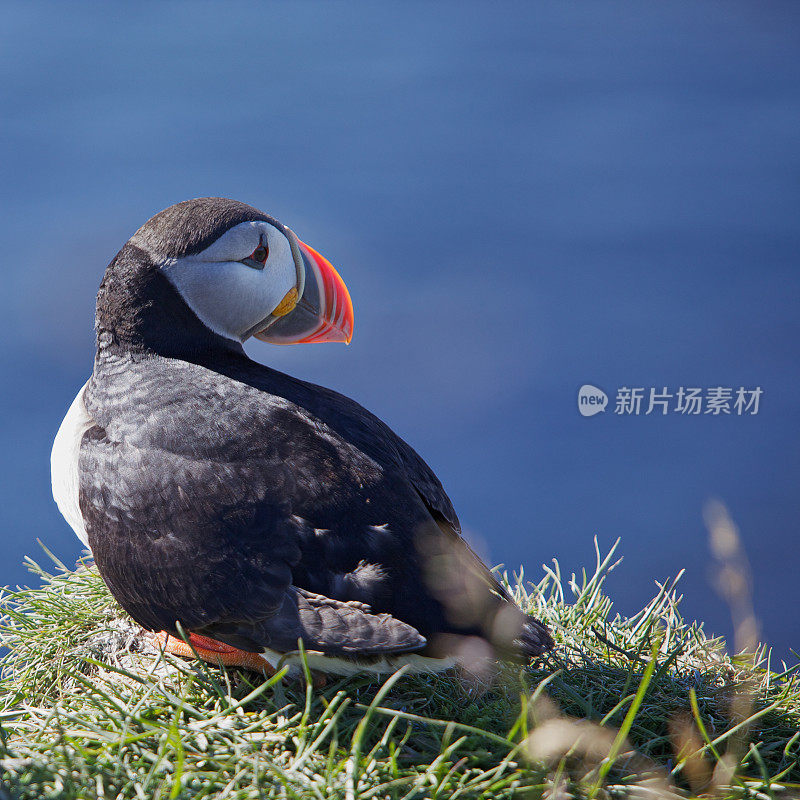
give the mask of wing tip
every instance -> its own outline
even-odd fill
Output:
[[[418,651],[426,646],[426,639],[415,627],[388,613],[372,613],[369,606],[356,601],[341,601],[300,590],[297,595],[301,600],[298,606],[299,617],[303,638],[307,637],[310,645],[330,654],[364,655],[393,654]]]

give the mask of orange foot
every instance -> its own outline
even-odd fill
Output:
[[[274,675],[275,671],[271,665],[257,654],[240,650],[216,640],[190,632],[189,639],[197,654],[202,660],[216,665],[237,666],[260,672],[268,676]],[[168,652],[177,655],[194,659],[196,653],[181,639],[172,636],[163,630],[154,635],[156,642]]]

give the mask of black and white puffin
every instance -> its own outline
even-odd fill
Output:
[[[99,290],[96,311],[97,349],[93,372],[74,400],[56,436],[52,456],[53,495],[62,514],[91,553],[114,598],[140,626],[156,633],[168,651],[191,654],[179,633],[178,622],[202,659],[271,671],[280,663],[296,663],[301,639],[311,667],[330,673],[390,672],[407,663],[412,671],[439,671],[476,652],[526,659],[544,654],[554,645],[545,625],[521,612],[506,590],[463,540],[455,510],[436,476],[411,447],[359,404],[333,391],[291,377],[248,359],[241,345],[250,335],[270,343],[350,342],[354,313],[346,286],[330,263],[277,220],[244,203],[222,198],[201,198],[176,204],[155,215],[134,234],[109,264]]]

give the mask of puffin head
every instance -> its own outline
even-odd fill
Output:
[[[147,260],[150,274],[163,276],[203,325],[212,332],[227,339],[242,342],[251,336],[275,344],[323,342],[351,342],[354,320],[352,303],[346,286],[329,261],[299,239],[293,231],[270,216],[247,204],[224,198],[199,198],[178,203],[155,215],[134,234],[109,268],[104,284],[117,260],[129,261],[133,252]],[[149,306],[155,303],[150,292]]]

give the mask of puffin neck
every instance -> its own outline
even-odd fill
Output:
[[[107,355],[128,353],[134,357],[145,357],[150,354],[193,361],[201,361],[227,353],[243,353],[241,343],[222,336],[209,329],[194,313],[145,251],[128,242],[107,268],[97,296],[96,318],[97,356],[99,361]]]

